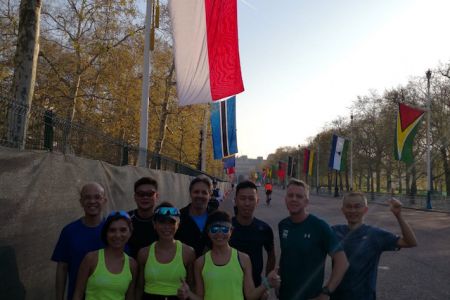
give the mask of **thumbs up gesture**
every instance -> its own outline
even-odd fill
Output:
[[[189,286],[186,282],[184,278],[181,278],[180,280],[181,284],[177,292],[177,295],[179,299],[183,299],[184,300],[189,298],[189,294],[190,290]]]
[[[281,281],[281,279],[279,275],[278,276],[279,267],[277,267],[269,273],[267,277],[267,278],[269,282],[271,287],[275,288],[279,288]]]

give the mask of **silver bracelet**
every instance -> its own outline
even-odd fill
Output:
[[[269,284],[271,283],[269,282],[267,277],[262,277],[262,284],[265,288],[269,290],[270,289],[273,287]]]

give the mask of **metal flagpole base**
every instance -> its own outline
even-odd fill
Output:
[[[428,209],[432,209],[431,198],[431,191],[427,191],[427,197],[426,208]]]

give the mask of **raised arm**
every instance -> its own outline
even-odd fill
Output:
[[[393,213],[397,220],[401,230],[402,235],[398,241],[397,246],[401,248],[409,248],[417,246],[417,241],[414,233],[412,229],[408,223],[404,219],[401,213],[402,208],[402,204],[398,199],[392,198],[389,202],[391,212]]]

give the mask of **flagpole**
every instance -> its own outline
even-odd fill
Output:
[[[210,108],[210,104],[207,104],[205,108],[202,129],[203,135],[202,133],[201,148],[201,162],[200,169],[202,172],[206,172],[206,143],[208,119],[208,112]]]
[[[148,110],[149,103],[150,71],[151,67],[150,60],[150,33],[151,29],[152,9],[152,4],[153,0],[147,0],[145,23],[145,33],[144,56],[142,86],[141,106],[140,121],[140,140],[139,145],[138,166],[143,167],[147,167],[147,158],[148,136],[148,125],[149,121]]]
[[[350,191],[353,191],[353,112],[351,112],[351,129],[350,146]]]
[[[430,86],[431,72],[429,69],[426,73],[427,83],[427,130],[426,134],[427,150],[427,209],[432,209],[431,200],[432,183],[431,170],[431,142],[430,144],[431,134],[430,130],[431,124],[431,105]]]
[[[320,135],[318,135],[318,139],[316,161],[316,193],[319,194],[319,190],[320,186],[319,181],[319,162],[320,144]]]

